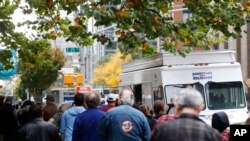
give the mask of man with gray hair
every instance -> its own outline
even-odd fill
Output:
[[[202,95],[196,90],[192,88],[186,88],[182,90],[181,90],[178,99],[177,97],[176,109],[177,114],[179,114],[178,118],[175,120],[165,123],[157,128],[152,136],[151,141],[220,141],[220,137],[219,132],[214,129],[206,124],[200,119],[199,118],[199,114],[202,110],[204,106],[204,101]]]
[[[134,97],[131,91],[127,90],[123,90],[120,96],[120,106],[110,109],[101,120],[99,123],[97,130],[100,135],[104,137],[109,141],[149,141],[151,132],[150,127],[146,118],[143,113],[138,110],[133,108],[132,106],[134,102]]]

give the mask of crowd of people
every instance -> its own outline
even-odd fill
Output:
[[[73,104],[65,103],[58,105],[54,103],[54,97],[50,95],[46,96],[46,104],[32,102],[28,100],[24,101],[20,107],[14,107],[12,104],[12,97],[4,97],[0,95],[0,141],[181,141],[229,141],[230,136],[229,129],[230,124],[226,112],[217,112],[212,115],[212,126],[208,125],[199,118],[199,114],[203,109],[204,103],[202,95],[196,90],[192,88],[184,88],[180,93],[178,97],[175,96],[171,98],[171,104],[165,105],[162,100],[156,100],[151,110],[147,105],[140,104],[135,105],[133,92],[124,89],[120,94],[118,100],[115,94],[107,94],[106,105],[98,92],[92,91],[88,93],[75,95]],[[249,125],[250,118],[245,122]]]

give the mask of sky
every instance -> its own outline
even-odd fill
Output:
[[[28,20],[32,21],[36,20],[36,18],[35,14],[28,15],[24,15],[21,9],[16,9],[13,15],[12,16],[12,20],[15,25],[16,25],[19,23],[20,23],[24,22]],[[36,34],[36,31],[33,30],[28,28],[28,26],[17,27],[17,26],[16,27],[16,31],[18,32],[22,32],[26,34],[28,36],[33,35],[31,34]]]

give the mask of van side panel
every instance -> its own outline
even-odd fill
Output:
[[[120,78],[121,78],[120,87],[125,88],[130,88],[134,89],[137,85],[141,85],[142,96],[141,97],[142,101],[141,102],[144,104],[145,104],[151,108],[152,108],[153,103],[154,99],[154,95],[159,95],[163,98],[160,99],[164,99],[162,83],[161,68],[159,67],[157,68],[144,70],[131,72],[125,73],[122,74]],[[136,102],[140,102],[140,101],[136,101]],[[136,92],[135,95],[137,95]],[[162,87],[162,88],[158,88],[161,87]],[[134,92],[133,89],[132,91]]]
[[[163,81],[163,85],[178,84],[185,84],[199,82],[203,84],[204,84],[209,81],[220,82],[240,81],[242,81],[242,75],[240,65],[239,63],[229,64],[231,63],[225,64],[227,63],[223,64],[210,64],[207,66],[191,66],[183,67],[185,66],[179,67],[162,67]]]

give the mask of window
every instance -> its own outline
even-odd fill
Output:
[[[195,89],[201,93],[204,99],[205,99],[204,91],[203,89],[203,85],[200,83],[194,83],[192,84],[183,84],[169,85],[165,86],[165,91],[167,102],[167,103],[171,103],[170,100],[170,98],[174,96],[174,95],[178,96],[180,92],[183,88],[186,88],[191,87]],[[205,107],[205,102],[204,105]]]
[[[188,21],[186,20],[193,17],[193,14],[188,10],[184,10],[183,13],[183,22],[184,22]]]
[[[208,108],[212,110],[225,109],[230,109],[243,108],[246,106],[243,88],[243,86],[241,82],[209,82],[204,86],[206,87],[207,101]]]
[[[156,100],[160,100],[164,101],[163,89],[164,88],[160,85],[156,91],[153,91],[154,97],[154,102]]]

